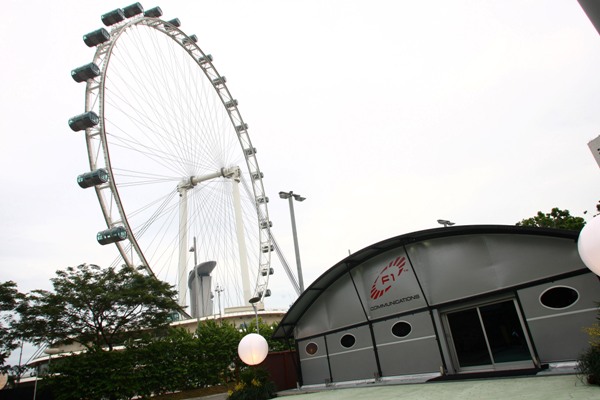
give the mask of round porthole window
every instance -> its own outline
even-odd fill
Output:
[[[307,354],[312,355],[316,354],[318,350],[318,346],[316,343],[312,342],[311,342],[306,345],[305,350]]]
[[[412,330],[412,328],[410,324],[404,321],[402,321],[395,323],[392,327],[392,333],[394,336],[402,338],[408,336]]]
[[[340,343],[343,347],[347,348],[351,348],[355,344],[356,340],[354,336],[350,334],[346,334],[340,339]]]
[[[574,289],[570,287],[562,286],[556,286],[546,290],[541,294],[540,299],[541,304],[546,307],[552,309],[563,309],[567,308],[571,306],[577,302],[579,298],[579,293]]]

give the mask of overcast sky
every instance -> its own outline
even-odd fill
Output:
[[[294,258],[288,203],[278,198],[277,192],[292,190],[308,198],[295,208],[306,286],[345,256],[386,238],[438,226],[436,219],[448,219],[459,224],[510,224],[556,206],[581,216],[600,200],[600,172],[586,144],[600,134],[600,38],[576,0],[341,1],[170,1],[160,4],[141,2],[146,9],[160,5],[165,19],[180,18],[184,32],[197,35],[203,52],[212,54],[247,123],[263,175],[274,233],[292,265]],[[88,169],[84,134],[70,131],[67,118],[84,111],[84,85],[73,82],[69,71],[92,60],[94,51],[83,44],[82,35],[101,27],[100,15],[130,2],[108,1],[33,1],[5,0],[0,28],[0,106],[0,222],[0,280],[15,280],[22,291],[50,287],[48,279],[59,269],[85,262],[107,265],[118,255],[114,246],[99,247],[94,235],[105,226],[95,194],[78,188],[75,177]],[[295,299],[291,286],[285,287],[285,274],[279,269],[274,278],[276,283],[271,307],[288,307]]]

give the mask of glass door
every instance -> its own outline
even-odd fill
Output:
[[[446,319],[450,334],[456,363],[460,370],[471,369],[501,369],[524,368],[534,366],[529,345],[513,299],[494,303],[446,313]]]

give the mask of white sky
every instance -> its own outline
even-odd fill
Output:
[[[262,169],[275,234],[293,266],[294,257],[287,201],[279,200],[277,192],[293,190],[309,198],[295,207],[306,286],[347,254],[392,236],[440,226],[435,221],[443,217],[459,224],[513,224],[522,219],[557,206],[580,216],[600,201],[600,172],[586,144],[600,133],[600,37],[575,0],[417,1],[384,0],[294,1],[169,1],[159,4],[141,1],[146,9],[160,5],[165,19],[180,18],[185,33],[198,35],[200,48],[214,56],[214,62],[240,106]],[[0,256],[1,280],[15,280],[22,291],[51,287],[48,280],[59,269],[85,262],[107,265],[117,256],[114,246],[99,247],[94,235],[105,226],[94,192],[78,188],[74,178],[88,168],[84,134],[71,132],[66,120],[84,110],[84,85],[73,82],[69,71],[92,60],[94,51],[83,44],[82,35],[101,27],[100,14],[131,3],[116,1],[3,1],[4,20],[0,26],[0,141]],[[284,289],[274,292],[272,307],[286,307],[296,299],[290,287],[285,288],[285,274],[279,269],[274,277]]]

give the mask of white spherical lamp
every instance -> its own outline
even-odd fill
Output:
[[[254,333],[250,333],[242,338],[238,346],[238,355],[243,362],[248,365],[256,365],[261,363],[266,357],[268,353],[268,345],[266,339],[261,335]]]
[[[580,233],[578,241],[578,249],[580,257],[586,266],[596,274],[600,276],[600,216],[594,218],[586,224]]]

